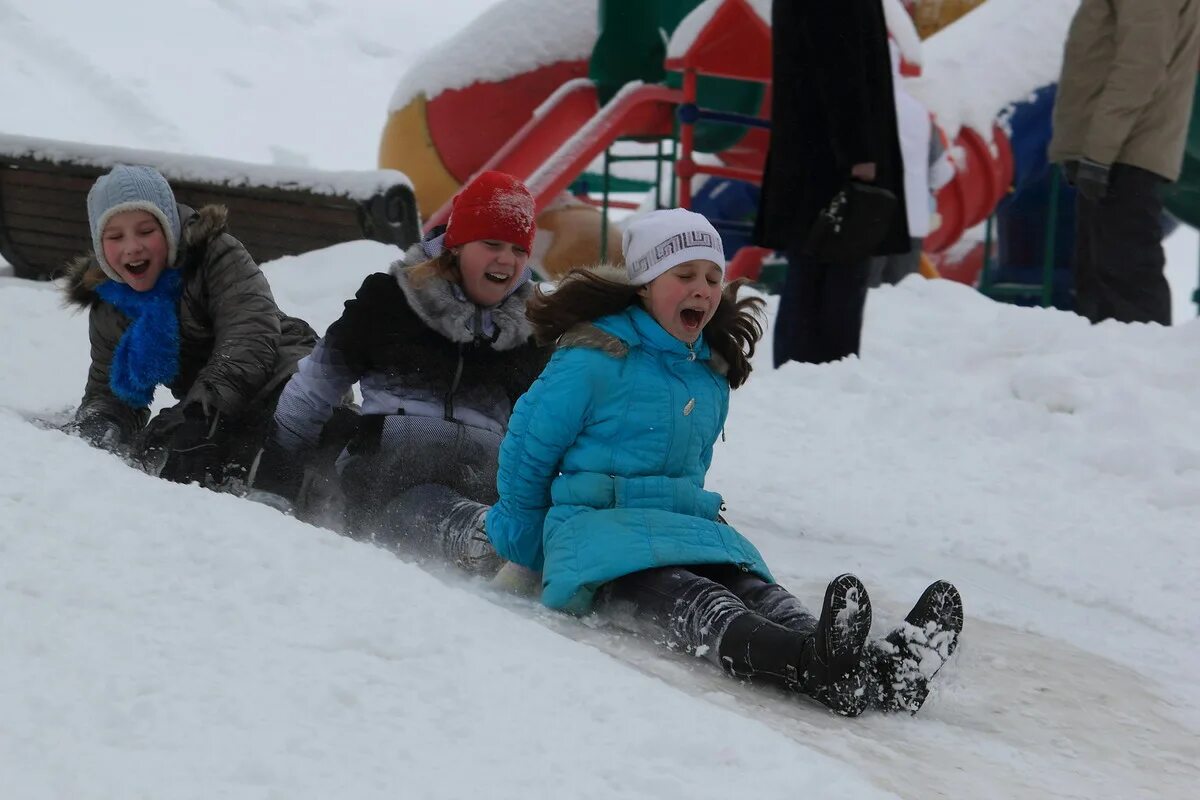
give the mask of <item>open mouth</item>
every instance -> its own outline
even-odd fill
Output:
[[[499,284],[503,284],[508,282],[511,279],[512,275],[508,274],[492,272],[485,272],[484,276],[488,281]]]
[[[149,260],[141,260],[143,261],[130,262],[124,265],[124,269],[133,276],[140,276],[148,270],[149,264]]]
[[[703,321],[704,317],[704,312],[698,309],[683,309],[680,313],[681,320],[685,328],[690,330],[699,328]]]

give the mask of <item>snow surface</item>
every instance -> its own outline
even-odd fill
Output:
[[[65,311],[52,287],[0,274],[0,672],[0,769],[6,798],[48,798],[629,797],[680,798],[754,797],[1191,798],[1200,782],[1200,583],[1200,543],[1194,533],[1200,501],[1199,321],[1167,328],[1109,323],[1093,327],[1068,314],[998,305],[959,285],[913,278],[870,294],[861,360],[771,370],[765,344],[749,385],[734,394],[726,441],[718,445],[709,485],[725,494],[731,519],[758,544],[782,582],[814,604],[828,577],[853,569],[871,589],[879,633],[897,622],[928,581],[945,576],[961,587],[968,614],[963,641],[920,715],[843,720],[801,700],[740,687],[694,659],[671,656],[595,623],[566,618],[480,584],[416,566],[235,498],[157,481],[70,437],[28,424],[28,416],[61,418],[79,401],[88,361],[86,316]],[[32,74],[23,43],[14,70],[0,71],[0,100],[29,135],[252,158],[286,142],[303,164],[368,167],[374,156],[346,164],[360,126],[376,131],[380,98],[346,93],[338,137],[287,138],[293,98],[235,71],[250,87],[237,136],[205,147],[216,127],[194,113],[233,103],[225,81],[181,85],[178,70],[142,71],[138,91],[115,100],[111,118],[78,121],[96,102],[87,76],[128,75],[120,24],[147,12],[147,3],[109,3],[104,16],[42,13],[55,3],[0,0],[0,39],[18,25],[26,42],[84,42],[110,31],[114,42],[81,72]],[[313,73],[306,42],[323,41],[355,76],[380,67],[357,43],[380,40],[379,14],[408,14],[409,26],[392,36],[415,58],[414,31],[446,34],[447,20],[488,6],[441,0],[436,11],[403,2],[390,12],[293,2],[179,4],[173,37],[144,43],[156,55],[199,48],[216,29],[231,31],[214,55],[234,71],[260,62],[302,78]],[[280,306],[324,329],[368,272],[385,269],[396,249],[358,241],[265,265]],[[181,122],[193,140],[166,142],[114,120],[141,111]],[[1167,241],[1172,279],[1197,273],[1197,234],[1184,229]],[[308,8],[306,25],[287,23]]]
[[[568,785],[572,796],[723,797],[752,774],[761,796],[922,797],[1187,797],[1199,775],[1200,695],[1191,675],[1200,653],[1195,516],[1200,507],[1200,378],[1186,367],[1200,342],[1200,322],[1172,328],[1087,324],[1073,315],[995,305],[962,286],[916,279],[871,294],[862,361],[770,371],[765,350],[753,380],[738,394],[709,482],[725,494],[731,519],[756,540],[784,584],[815,602],[827,577],[856,570],[873,590],[879,630],[896,623],[927,581],[945,576],[959,583],[969,610],[963,644],[919,717],[841,720],[801,701],[738,687],[696,661],[659,653],[606,630],[494,595],[482,584],[438,575],[235,498],[156,481],[72,438],[27,424],[25,416],[61,417],[78,399],[88,360],[85,316],[66,313],[48,285],[0,278],[4,386],[0,390],[0,666],[0,768],[19,797],[384,796],[542,796]],[[280,305],[324,328],[367,272],[385,267],[394,250],[362,241],[267,265]]]
[[[5,105],[0,132],[99,144],[152,149],[279,165],[358,170],[374,168],[390,95],[398,79],[421,53],[435,50],[495,0],[336,0],[119,0],[96,4],[71,0],[0,0],[0,97]]]
[[[1029,97],[1039,88],[1057,82],[1061,71],[1063,48],[1070,22],[1080,0],[989,0],[923,41],[923,68],[921,77],[907,80],[908,90],[934,112],[940,128],[953,140],[963,125],[974,128],[989,139],[997,117],[1008,107]]]

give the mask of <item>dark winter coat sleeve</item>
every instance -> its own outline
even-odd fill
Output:
[[[123,315],[110,305],[99,303],[92,306],[89,312],[89,332],[91,361],[82,400],[75,417],[77,423],[86,423],[101,417],[117,425],[123,442],[129,442],[133,436],[144,424],[148,416],[148,408],[133,408],[116,397],[111,389],[109,381],[109,370],[117,344],[127,325]]]
[[[222,234],[210,241],[202,270],[204,311],[212,327],[214,340],[211,356],[186,394],[185,402],[200,401],[235,419],[266,385],[274,375],[281,328],[280,315],[266,279],[244,247],[230,235]]]

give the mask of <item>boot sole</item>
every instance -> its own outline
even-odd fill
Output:
[[[931,681],[954,653],[964,624],[964,615],[961,597],[954,584],[940,580],[928,586],[905,619],[905,623],[886,637],[884,647],[876,655],[880,680],[880,705],[883,710],[917,712],[928,697]]]
[[[872,623],[872,610],[869,596],[865,587],[856,576],[846,573],[835,578],[827,588],[819,627],[828,631],[829,639],[826,643],[830,674],[839,680],[854,670],[860,661]]]

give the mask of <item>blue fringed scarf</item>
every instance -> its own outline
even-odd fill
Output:
[[[181,292],[181,270],[165,269],[151,290],[139,292],[122,283],[110,280],[102,282],[96,289],[99,296],[131,320],[117,345],[109,371],[109,384],[115,396],[132,407],[139,408],[150,405],[157,385],[169,383],[179,373],[180,343],[177,303]]]

